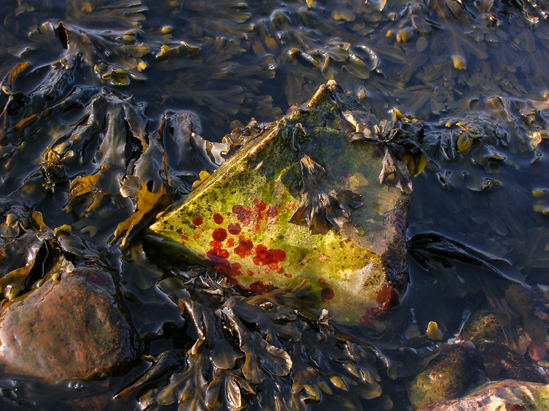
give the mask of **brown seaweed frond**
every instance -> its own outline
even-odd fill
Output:
[[[356,208],[362,205],[360,201],[361,195],[348,190],[344,190],[337,192],[329,187],[325,169],[305,154],[300,161],[303,189],[300,205],[289,221],[296,224],[301,224],[305,223],[309,228],[312,234],[324,234],[332,228],[341,229],[346,223],[350,222],[351,216],[351,208]]]
[[[360,133],[354,133],[351,138],[351,142],[364,142],[382,145],[384,152],[384,156],[382,162],[382,168],[379,175],[380,184],[393,181],[396,187],[400,189],[403,193],[411,193],[412,189],[412,183],[410,173],[406,164],[403,160],[405,153],[411,148],[415,151],[421,151],[415,138],[415,136],[411,137],[405,133],[401,133],[401,122],[394,123],[387,120],[381,120],[380,123],[375,125],[371,128],[366,128]]]

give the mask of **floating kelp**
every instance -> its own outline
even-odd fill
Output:
[[[400,44],[403,52],[408,53],[413,49],[418,50],[417,58],[406,60],[407,68],[396,74],[407,87],[400,93],[413,113],[426,120],[431,112],[436,114],[448,110],[464,112],[459,103],[462,97],[497,94],[510,95],[538,94],[544,87],[533,73],[541,72],[537,63],[525,58],[533,52],[547,55],[547,49],[543,43],[536,40],[536,35],[529,29],[519,30],[520,26],[533,24],[536,31],[545,32],[547,27],[541,23],[547,19],[547,13],[538,5],[527,2],[511,3],[504,2],[464,3],[433,1],[431,2],[410,2],[395,14],[395,23],[388,23],[387,36]],[[379,49],[381,60],[392,58],[389,50]],[[532,19],[531,10],[536,10],[537,17]],[[392,69],[384,65],[386,75]],[[517,54],[525,56],[517,59]],[[431,84],[438,84],[434,89]]]
[[[0,270],[3,274],[0,280],[0,287],[1,299],[12,300],[25,292],[29,291],[36,281],[40,280],[52,264],[54,251],[54,245],[51,238],[47,238],[47,229],[39,212],[35,212],[30,216],[23,213],[17,216],[12,208],[11,213],[7,213],[5,222],[0,225],[1,238],[0,245],[3,257],[0,263]],[[8,259],[4,258],[9,255]]]
[[[148,8],[142,0],[96,0],[92,2],[87,1],[69,0],[66,7],[66,14],[68,21],[95,27],[102,26],[110,28],[117,27],[122,27],[131,28],[136,27],[144,21]]]
[[[139,398],[142,409],[177,404],[188,407],[205,407],[213,409],[222,406],[231,409],[259,406],[263,407],[278,406],[290,409],[306,409],[308,403],[317,402],[346,392],[347,400],[360,405],[359,399],[374,399],[381,395],[375,353],[367,345],[340,341],[328,318],[324,316],[312,322],[303,319],[284,303],[304,297],[298,294],[275,292],[243,299],[230,287],[223,287],[211,277],[202,275],[193,277],[183,282],[183,278],[172,278],[161,281],[158,286],[179,304],[184,314],[192,323],[198,338],[187,351],[170,351],[160,354],[151,368],[139,379],[116,395],[121,398],[136,390],[140,393]],[[171,375],[169,382],[162,388],[146,389],[154,379],[166,374]]]

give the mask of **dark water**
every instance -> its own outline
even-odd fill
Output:
[[[74,236],[83,242],[68,247],[83,259],[98,256],[119,283],[122,298],[146,355],[155,356],[167,350],[190,348],[196,332],[157,281],[174,275],[181,277],[188,267],[163,271],[144,255],[138,233],[122,252],[118,243],[109,243],[118,224],[136,211],[127,194],[144,182],[152,192],[160,189],[159,165],[140,158],[139,137],[151,140],[162,123],[163,115],[171,110],[190,110],[198,115],[202,137],[214,141],[254,118],[261,122],[276,120],[293,105],[304,103],[325,80],[334,79],[345,89],[354,93],[381,118],[390,118],[392,108],[425,123],[424,147],[428,160],[426,170],[415,178],[408,235],[434,231],[474,249],[483,255],[506,259],[538,297],[549,284],[549,193],[547,147],[549,111],[549,45],[548,3],[543,1],[374,1],[199,1],[1,1],[0,6],[0,72],[8,89],[21,93],[8,108],[5,91],[0,100],[4,108],[0,137],[1,194],[2,215],[40,211],[49,227],[71,224]],[[410,285],[402,304],[388,315],[386,331],[379,334],[359,329],[347,330],[354,338],[369,342],[391,366],[382,370],[383,401],[357,400],[352,392],[338,394],[338,401],[382,407],[390,396],[396,410],[409,406],[403,388],[404,378],[417,372],[436,347],[426,343],[413,349],[403,348],[405,331],[414,320],[422,331],[430,320],[437,322],[447,338],[458,332],[465,313],[502,300],[511,281],[472,264],[443,258],[424,267],[412,258],[410,262]],[[134,409],[147,390],[164,387],[173,370],[119,400],[110,398],[141,375],[149,363],[139,360],[129,372],[102,380],[47,384],[20,376],[3,375],[0,384],[7,404],[41,409],[78,408]],[[69,184],[78,177],[98,173],[105,162],[110,166],[94,193],[83,201],[74,201]],[[206,168],[203,159],[195,158],[180,173],[175,198],[184,196],[200,170]],[[77,129],[91,114],[104,116],[101,125],[116,128],[115,118],[125,118],[118,138],[102,131]],[[66,145],[55,151],[57,156],[73,156],[80,161],[67,160],[60,178],[45,153],[62,143]],[[91,101],[102,92],[105,113],[93,112]],[[332,397],[326,395],[318,407],[334,406]],[[12,70],[21,62],[28,62],[19,76]],[[71,69],[52,71],[55,65],[66,64]],[[21,121],[41,112],[28,126]],[[95,195],[100,206],[89,209]],[[520,334],[521,323],[510,321]],[[75,140],[77,132],[91,137]]]

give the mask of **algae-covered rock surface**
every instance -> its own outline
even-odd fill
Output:
[[[307,104],[297,108],[280,120],[265,126],[235,155],[228,160],[181,203],[165,214],[150,227],[151,234],[162,246],[169,245],[171,250],[192,259],[211,263],[216,270],[225,274],[234,282],[256,293],[275,288],[294,288],[304,281],[310,283],[310,296],[342,321],[356,321],[378,306],[386,308],[398,301],[407,281],[407,267],[405,233],[411,186],[406,165],[390,154],[390,130],[380,130],[374,115],[331,81],[322,86]]]
[[[439,354],[427,367],[411,380],[408,383],[406,387],[409,399],[412,405],[416,408],[422,408],[426,406],[443,400],[455,398],[463,392],[470,382],[472,371],[471,361],[470,357],[465,349],[458,345],[450,345],[442,348]]]

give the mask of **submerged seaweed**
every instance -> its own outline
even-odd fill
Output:
[[[191,409],[203,407],[214,409],[221,405],[232,410],[248,406],[277,407],[292,409],[305,409],[307,402],[316,402],[342,391],[353,395],[346,400],[356,402],[358,398],[373,399],[381,395],[374,351],[366,345],[353,343],[339,339],[328,318],[322,317],[315,321],[309,321],[283,302],[298,298],[296,294],[282,294],[278,292],[245,298],[235,294],[234,290],[222,286],[211,277],[202,275],[189,281],[173,278],[161,281],[158,286],[177,302],[192,323],[198,338],[187,351],[178,351],[179,365],[164,388],[144,390],[160,373],[170,373],[170,368],[164,366],[165,358],[175,354],[166,352],[161,354],[144,376],[118,394],[119,398],[134,390],[145,391],[140,397],[141,408],[178,403]],[[208,306],[199,301],[209,301]]]

